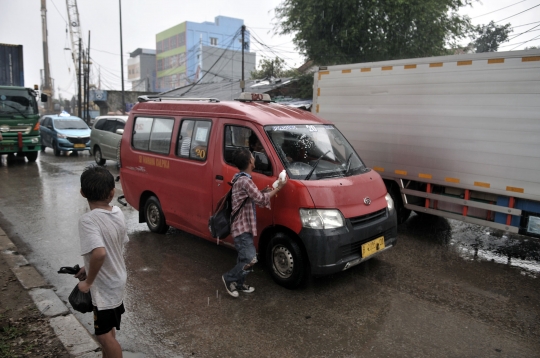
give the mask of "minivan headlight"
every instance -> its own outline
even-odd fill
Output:
[[[394,202],[390,194],[388,192],[385,197],[385,198],[387,202],[387,206],[389,211],[392,211],[394,208]]]
[[[63,134],[59,133],[57,133],[57,137],[59,138],[63,138],[63,139],[67,138],[67,136]]]
[[[343,216],[339,210],[331,209],[300,209],[300,217],[302,222],[302,226],[306,228],[317,229],[328,229],[339,228],[344,226],[344,220]]]

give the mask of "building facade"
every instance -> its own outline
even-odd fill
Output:
[[[132,91],[139,91],[156,92],[156,50],[139,48],[130,53],[130,57],[128,60],[128,81],[130,81],[132,85]]]
[[[208,22],[198,23],[187,21],[161,32],[156,35],[156,91],[164,92],[199,81],[204,82],[237,79],[241,79],[241,53],[242,49],[241,30],[244,20],[221,16],[217,16],[214,22]],[[245,68],[244,73],[247,79],[250,73],[255,67],[255,53],[249,53],[250,43],[250,36],[247,30],[244,35]]]

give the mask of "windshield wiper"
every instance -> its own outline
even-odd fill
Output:
[[[352,151],[348,157],[346,164],[346,170],[344,176],[348,176],[347,175],[350,169],[352,155],[355,153],[353,152]]]
[[[14,109],[26,119],[28,118],[24,113],[17,108],[8,104],[4,103],[3,102],[3,106],[6,106]]]
[[[307,175],[304,179],[305,180],[309,180],[316,168],[322,158],[332,150],[328,150],[327,152],[322,155],[318,158],[310,172]]]

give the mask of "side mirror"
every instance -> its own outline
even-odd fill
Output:
[[[270,168],[268,156],[265,153],[253,151],[252,153],[255,159],[255,170],[261,171],[264,172],[269,170]]]
[[[47,102],[48,100],[48,96],[46,94],[42,93],[41,94],[41,102]]]
[[[116,134],[123,135],[124,131],[124,129],[117,129],[116,132]]]

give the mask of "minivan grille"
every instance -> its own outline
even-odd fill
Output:
[[[87,137],[83,137],[79,138],[73,137],[69,137],[67,138],[71,143],[76,144],[86,144],[89,140],[91,138]]]
[[[351,223],[353,226],[360,225],[364,225],[376,220],[386,215],[386,208],[385,208],[378,211],[368,214],[362,216],[354,217],[349,219]]]

